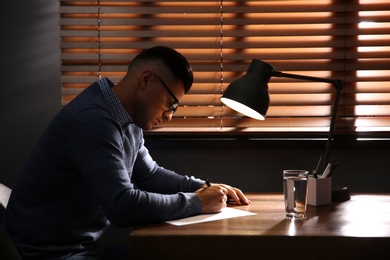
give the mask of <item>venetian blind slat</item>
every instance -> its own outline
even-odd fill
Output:
[[[62,92],[64,105],[68,103],[86,87],[99,77],[98,71],[117,83],[126,72],[129,61],[141,50],[158,45],[167,45],[176,49],[187,57],[194,70],[195,80],[192,89],[183,98],[173,120],[158,127],[150,133],[233,133],[248,132],[252,134],[265,135],[271,133],[303,133],[308,136],[319,133],[327,135],[334,96],[334,88],[328,84],[273,77],[270,82],[271,105],[265,122],[249,119],[221,105],[219,98],[230,82],[244,74],[251,60],[255,58],[266,61],[280,71],[295,74],[345,80],[345,86],[340,99],[335,129],[338,134],[384,133],[390,126],[390,46],[390,1],[379,0],[343,1],[328,0],[306,1],[292,0],[270,1],[235,1],[231,0],[217,1],[145,1],[100,1],[100,23],[98,23],[97,0],[60,0],[61,25]],[[220,6],[223,2],[223,35],[221,35]],[[221,66],[221,50],[223,54],[223,66]],[[221,77],[223,67],[223,81]]]

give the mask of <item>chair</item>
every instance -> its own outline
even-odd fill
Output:
[[[22,259],[11,239],[8,235],[4,230],[2,226],[0,224],[0,255],[2,260],[22,260]],[[4,209],[7,207],[8,201],[11,193],[11,189],[8,187],[0,183],[0,203]]]
[[[11,193],[11,189],[3,184],[1,182],[0,185],[0,204],[5,208],[7,207],[8,201]]]

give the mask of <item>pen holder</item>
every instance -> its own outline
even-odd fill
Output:
[[[308,199],[307,204],[313,206],[317,206],[331,204],[332,200],[332,178],[330,177],[317,179],[309,176],[308,181]]]

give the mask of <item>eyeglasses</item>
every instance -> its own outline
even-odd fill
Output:
[[[171,105],[170,106],[168,111],[171,112],[175,113],[179,105],[179,101],[178,100],[169,88],[161,78],[155,74],[153,75],[158,79],[170,94],[173,98],[174,99],[174,103]]]

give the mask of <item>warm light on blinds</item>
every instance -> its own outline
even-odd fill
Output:
[[[288,73],[326,78],[340,79],[346,82],[340,100],[334,135],[370,135],[385,136],[390,126],[390,0],[319,0],[313,1],[291,0],[269,1],[216,1],[200,0],[178,1],[118,1],[100,0],[100,34],[98,34],[98,0],[60,0],[61,19],[62,101],[64,106],[99,76],[99,55],[101,59],[101,75],[117,82],[122,78],[131,59],[143,49],[158,45],[166,45],[176,49],[187,57],[194,70],[195,82],[190,92],[181,100],[179,108],[172,121],[163,124],[148,134],[230,134],[249,133],[254,136],[273,134],[281,136],[300,134],[311,137],[321,135],[326,136],[329,126],[334,94],[333,86],[322,83],[313,83],[283,78],[272,78],[269,84],[271,103],[265,122],[250,119],[222,105],[219,98],[230,82],[244,74],[253,58],[266,61],[280,71]],[[221,50],[223,55],[223,63],[221,67]]]

